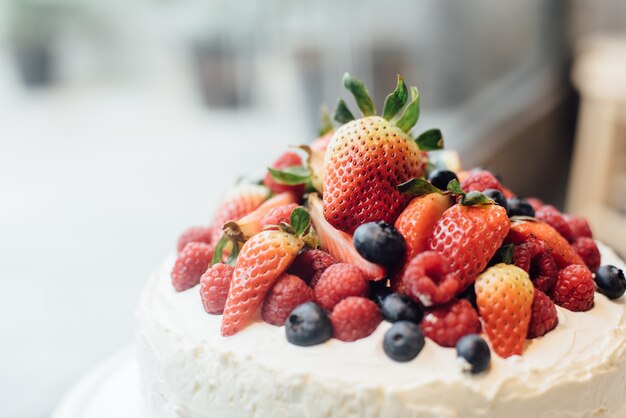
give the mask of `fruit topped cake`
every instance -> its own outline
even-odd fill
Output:
[[[288,149],[269,166],[263,181],[237,184],[222,201],[209,225],[190,228],[180,236],[176,252],[151,278],[138,308],[139,350],[147,418],[227,418],[409,418],[626,417],[626,313],[624,264],[610,249],[595,241],[588,223],[581,217],[565,214],[538,199],[518,197],[489,169],[461,170],[456,153],[443,150],[443,136],[437,128],[413,135],[420,111],[418,88],[406,86],[401,76],[379,115],[363,83],[346,73],[343,84],[353,95],[362,116],[358,117],[339,99],[332,124],[327,116],[321,136],[312,143]]]

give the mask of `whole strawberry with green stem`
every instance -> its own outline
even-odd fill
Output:
[[[414,139],[409,132],[417,122],[419,115],[419,94],[416,87],[411,87],[409,100],[409,90],[399,75],[396,90],[386,98],[382,116],[377,116],[374,104],[362,82],[345,73],[343,80],[344,85],[354,96],[363,117],[355,119],[343,100],[339,100],[334,118],[344,124],[335,133],[326,151],[324,166],[323,199],[325,219],[335,228],[350,234],[361,224],[374,221],[393,223],[412,198],[397,191],[396,186],[409,180],[424,175],[426,162],[422,151],[440,148],[443,143],[439,130],[428,131]]]
[[[227,336],[234,335],[248,324],[254,316],[261,304],[266,294],[276,280],[286,271],[305,244],[310,235],[310,217],[304,208],[295,208],[291,215],[291,225],[282,224],[279,229],[262,231],[253,236],[243,245],[237,259],[222,319],[221,330],[222,335]]]

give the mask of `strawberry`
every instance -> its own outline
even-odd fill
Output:
[[[214,248],[212,245],[199,242],[191,242],[186,245],[183,250],[179,253],[171,272],[171,278],[172,284],[177,291],[183,291],[193,287],[198,284],[204,272],[209,268],[214,252]]]
[[[593,307],[594,301],[595,284],[591,271],[583,265],[571,265],[559,271],[552,295],[554,302],[558,305],[571,311],[579,312],[582,311],[587,311]]]
[[[418,254],[428,249],[428,240],[435,228],[437,222],[445,211],[449,208],[451,203],[449,196],[437,193],[431,193],[425,195],[413,198],[397,219],[394,225],[397,230],[402,234],[405,239],[407,249],[406,258],[407,262],[411,260]]]
[[[577,264],[584,265],[584,261],[580,257],[564,238],[552,227],[546,223],[538,221],[526,220],[512,222],[510,230],[506,238],[506,242],[516,244],[520,244],[534,237],[546,243],[551,251],[558,268],[561,269],[573,264]]]
[[[206,312],[212,314],[222,314],[224,309],[234,269],[232,266],[220,263],[217,263],[211,267],[202,275],[200,283],[200,293],[203,305]]]
[[[191,242],[200,242],[208,244],[212,243],[213,228],[207,227],[198,226],[196,227],[190,227],[180,235],[177,245],[177,252],[179,253],[184,249],[185,245]]]
[[[425,336],[429,338],[441,346],[446,347],[454,347],[459,339],[466,335],[479,333],[481,329],[481,325],[476,311],[470,303],[464,299],[460,299],[449,303],[426,311],[421,323],[421,328]]]
[[[310,213],[312,223],[319,237],[321,250],[322,249],[332,255],[337,261],[356,265],[365,275],[370,280],[380,280],[385,277],[386,272],[384,268],[380,266],[367,261],[359,255],[352,243],[352,237],[348,234],[332,227],[326,220],[323,215],[322,202],[317,194],[310,194],[307,201],[307,207]]]
[[[324,168],[324,161],[327,149],[334,134],[332,130],[312,142],[310,148],[310,152],[308,161],[308,165],[310,172],[310,180],[313,187],[319,192],[323,192],[323,184],[325,175]]]
[[[283,274],[278,278],[265,297],[263,304],[261,313],[264,321],[273,325],[282,326],[293,309],[302,304],[313,300],[313,290],[307,286],[305,282],[296,276],[289,274]]]
[[[244,244],[239,254],[233,275],[222,319],[221,333],[225,336],[233,335],[246,326],[260,306],[263,299],[273,284],[287,269],[304,245],[303,237],[309,229],[310,219],[304,208],[293,210],[291,218],[291,225],[283,226],[284,230],[268,230],[257,233]]]
[[[502,243],[508,232],[510,226],[510,222],[503,207],[493,204],[470,206],[456,204],[445,211],[437,223],[429,242],[429,249],[442,254],[450,264],[452,272],[456,272],[461,283],[461,291],[473,282],[478,274],[483,271]]]
[[[222,227],[226,222],[239,219],[253,211],[263,203],[269,196],[269,190],[264,186],[249,184],[240,184],[230,190],[220,203],[214,217],[211,227],[213,231],[211,241],[213,243],[217,243],[223,233]]]
[[[567,222],[560,212],[552,205],[542,205],[539,209],[535,211],[535,217],[540,220],[552,226],[556,230],[570,243],[574,241],[574,236]]]
[[[527,337],[530,339],[542,336],[555,328],[558,324],[558,318],[556,308],[554,304],[546,294],[535,288],[531,308],[531,316],[529,324]]]
[[[362,82],[347,74],[344,77],[344,84],[354,95],[364,117],[355,120],[343,101],[339,101],[335,118],[345,124],[336,131],[326,151],[323,191],[324,216],[333,227],[350,234],[360,225],[368,222],[381,221],[392,224],[412,198],[397,190],[396,186],[413,178],[424,176],[425,160],[418,143],[427,151],[429,145],[441,145],[440,131],[429,131],[418,138],[417,142],[408,133],[417,121],[419,110],[419,95],[416,87],[411,88],[411,101],[401,115],[397,116],[405,106],[410,93],[400,76],[396,90],[386,99],[383,117],[376,116],[374,105]]]
[[[297,196],[301,196],[304,192],[305,186],[304,184],[285,184],[280,182],[272,176],[272,172],[268,170],[263,180],[263,182],[272,192],[277,193],[290,192]],[[271,166],[272,169],[279,170],[290,169],[296,167],[303,167],[303,162],[301,156],[292,151],[287,151],[280,156]]]
[[[475,284],[476,297],[479,313],[483,321],[484,327],[493,349],[499,356],[504,358],[514,355],[522,355],[524,341],[527,336],[533,298],[533,286],[527,273],[516,266],[501,263],[489,268],[478,277]]]
[[[299,205],[296,203],[291,203],[286,205],[280,206],[272,209],[262,218],[260,222],[262,227],[279,225],[283,222],[285,223],[289,223],[290,218],[292,211]]]

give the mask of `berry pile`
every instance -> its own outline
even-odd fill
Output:
[[[492,349],[500,358],[523,354],[525,340],[543,336],[558,326],[557,306],[576,312],[592,309],[596,290],[612,300],[623,296],[626,286],[624,272],[612,266],[600,266],[600,255],[588,224],[584,218],[565,214],[535,198],[521,199],[503,185],[500,177],[483,167],[468,171],[428,161],[428,152],[444,147],[440,130],[432,129],[414,137],[410,132],[419,116],[419,94],[415,87],[408,88],[400,76],[395,90],[387,97],[380,117],[362,82],[346,74],[343,85],[353,94],[363,117],[356,118],[341,99],[334,114],[339,126],[327,123],[325,131],[312,144],[285,152],[271,164],[261,184],[236,186],[220,205],[211,225],[189,228],[178,240],[178,257],[170,274],[175,291],[185,291],[199,284],[202,305],[209,314],[222,315],[221,332],[224,337],[235,335],[260,316],[268,324],[284,327],[288,342],[301,346],[318,345],[332,338],[347,342],[369,337],[384,319],[391,323],[381,342],[384,352],[394,361],[407,362],[417,357],[428,339],[443,347],[455,347],[461,369],[470,373],[480,373],[488,368]]]

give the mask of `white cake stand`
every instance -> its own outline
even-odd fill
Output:
[[[98,365],[79,381],[60,402],[50,418],[140,418],[142,414],[142,400],[140,387],[138,366],[135,357],[135,348],[130,346],[116,353]]]

